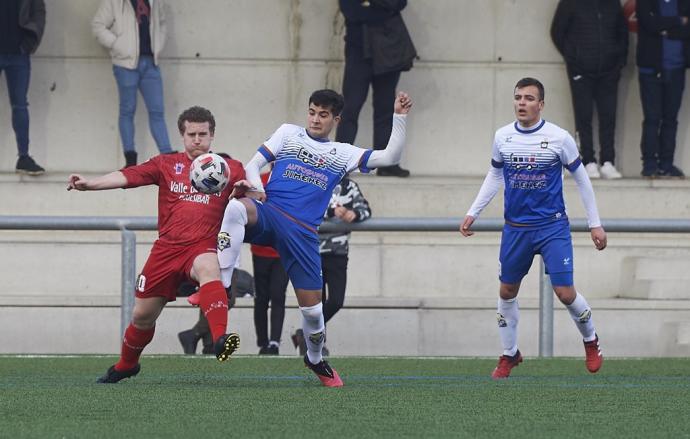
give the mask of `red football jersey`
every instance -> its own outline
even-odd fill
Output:
[[[230,172],[230,181],[222,192],[215,194],[204,194],[197,191],[190,185],[189,172],[192,162],[184,152],[158,155],[139,165],[121,169],[127,180],[126,188],[130,188],[154,184],[159,186],[158,199],[158,219],[159,239],[166,244],[181,245],[190,245],[206,239],[216,239],[229,198],[235,182],[246,178],[242,164],[237,160],[226,159]]]

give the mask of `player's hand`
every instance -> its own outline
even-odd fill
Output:
[[[607,244],[607,237],[606,233],[602,227],[596,227],[591,229],[591,237],[597,250],[602,250],[606,248]]]
[[[338,218],[345,222],[349,223],[353,222],[356,218],[356,214],[354,211],[342,206],[338,206],[334,208],[334,215]]]
[[[266,198],[266,193],[263,191],[253,190],[249,190],[245,193],[247,197],[258,201],[265,202],[267,197]]]
[[[399,92],[395,100],[394,109],[395,114],[408,114],[413,104],[412,100],[407,93],[403,92]]]
[[[461,234],[466,237],[473,236],[474,232],[470,230],[471,227],[475,220],[474,216],[468,215],[467,215],[464,219],[459,229]]]
[[[243,179],[238,181],[234,185],[233,190],[230,195],[230,198],[239,198],[246,195],[247,197],[255,199],[262,201],[265,201],[265,193],[262,191],[258,191],[247,179]]]
[[[68,179],[68,184],[67,191],[74,190],[84,191],[88,190],[88,180],[84,179],[81,175],[77,174],[71,174]]]

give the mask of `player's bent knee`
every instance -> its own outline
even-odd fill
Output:
[[[304,307],[300,307],[300,310],[304,318],[309,321],[315,321],[320,320],[323,314],[323,308],[321,302],[316,305]]]

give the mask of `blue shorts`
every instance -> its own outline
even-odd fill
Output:
[[[500,260],[499,278],[501,282],[508,284],[518,284],[528,272],[532,264],[534,255],[541,254],[545,263],[546,273],[550,275],[552,286],[573,286],[573,252],[572,241],[568,221],[560,221],[532,230],[526,230],[506,224],[503,229],[500,250]]]
[[[265,245],[273,247],[279,254],[282,263],[294,288],[309,290],[322,290],[323,284],[319,246],[318,232],[307,225],[301,223],[276,207],[269,204],[254,201],[257,211],[257,223],[253,226],[246,229],[244,241],[259,245]]]

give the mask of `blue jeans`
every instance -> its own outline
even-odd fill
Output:
[[[16,139],[19,157],[28,155],[29,139],[29,123],[28,102],[27,97],[30,79],[31,67],[30,59],[29,55],[24,54],[16,55],[0,55],[0,74],[4,71],[8,88],[8,93],[12,110],[12,124]]]
[[[136,69],[129,69],[114,65],[113,70],[117,83],[119,95],[119,118],[118,123],[120,135],[124,151],[135,151],[134,138],[134,118],[137,102],[137,89],[141,92],[148,112],[149,128],[158,148],[161,153],[167,153],[172,151],[164,118],[164,108],[162,78],[159,68],[154,64],[152,56],[141,56]]]
[[[681,105],[685,82],[685,69],[676,69],[665,71],[660,75],[645,73],[639,73],[639,80],[640,94],[644,118],[642,128],[641,148],[643,165],[645,169],[656,169],[669,170],[673,164],[674,155],[676,144],[676,137],[678,122],[677,118]]]

